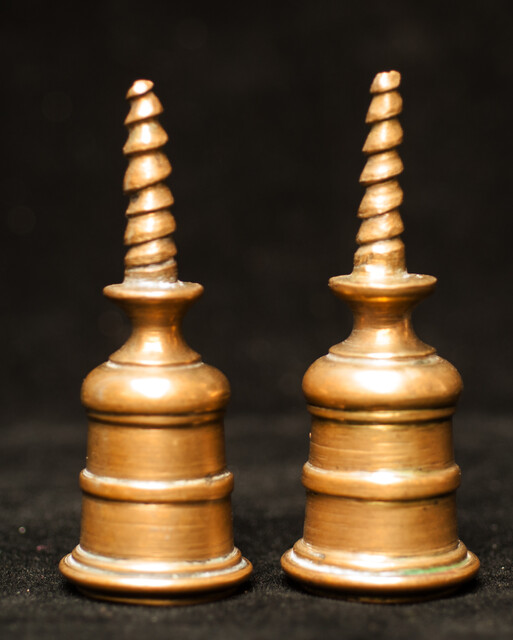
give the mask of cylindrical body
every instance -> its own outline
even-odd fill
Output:
[[[398,600],[423,598],[451,589],[476,573],[479,563],[458,538],[456,517],[455,492],[460,482],[460,471],[453,458],[451,417],[462,386],[457,370],[416,337],[410,325],[409,308],[434,287],[434,278],[408,276],[400,292],[389,286],[362,294],[349,276],[333,279],[331,283],[337,294],[346,299],[355,313],[355,326],[351,336],[313,364],[304,377],[303,388],[312,418],[309,459],[303,470],[303,483],[308,494],[303,538],[281,559],[285,571],[311,588],[363,599]]]
[[[132,337],[109,361],[91,372],[83,383],[82,400],[89,417],[87,464],[80,476],[83,499],[80,545],[61,562],[61,570],[85,592],[97,598],[157,604],[184,603],[217,597],[246,578],[252,567],[234,546],[233,541],[230,495],[233,487],[233,476],[226,468],[224,446],[223,415],[230,391],[228,381],[220,371],[204,363],[181,339],[179,321],[184,309],[202,290],[200,285],[181,284],[159,296],[127,289],[122,286],[108,288],[107,292],[130,313],[134,327]]]

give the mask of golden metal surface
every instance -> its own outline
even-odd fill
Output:
[[[182,338],[180,325],[187,308],[203,293],[202,285],[178,281],[175,257],[176,249],[171,236],[176,224],[169,209],[174,199],[164,182],[172,168],[161,149],[168,137],[156,118],[163,110],[150,81],[137,80],[127,94],[131,107],[125,122],[130,132],[123,152],[130,158],[123,186],[130,199],[127,211],[125,274],[124,283],[106,287],[104,293],[124,309],[130,318],[134,329],[126,344],[87,376],[82,388],[82,401],[89,414],[87,465],[80,475],[83,500],[80,544],[60,562],[60,570],[85,594],[98,599],[144,604],[187,604],[215,599],[229,594],[251,574],[252,566],[233,545],[230,496],[234,478],[225,465],[223,416],[230,392],[228,381],[220,371],[204,363]]]
[[[352,274],[331,278],[330,285],[336,295],[346,301],[354,314],[353,332],[345,341],[332,347],[327,355],[316,361],[305,374],[303,388],[312,418],[309,462],[303,468],[303,483],[308,493],[303,537],[282,558],[283,570],[310,590],[334,596],[386,602],[424,599],[444,595],[475,575],[480,562],[457,537],[455,497],[461,473],[453,458],[451,417],[463,384],[457,370],[416,337],[410,322],[411,309],[434,289],[436,278],[406,272],[403,243],[399,236],[404,227],[398,210],[404,196],[396,177],[404,170],[396,147],[402,142],[402,129],[397,117],[402,109],[399,72],[392,71],[378,74],[371,85],[372,98],[366,120],[372,127],[362,150],[368,157],[359,181],[367,187],[357,215],[362,219]]]

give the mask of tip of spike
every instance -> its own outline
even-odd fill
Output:
[[[381,72],[376,75],[371,85],[370,92],[374,94],[386,92],[396,89],[400,86],[401,79],[401,75],[398,71],[393,70],[385,72]]]
[[[151,91],[154,85],[153,81],[141,79],[134,82],[127,93],[126,98],[129,99],[139,96],[143,95]]]

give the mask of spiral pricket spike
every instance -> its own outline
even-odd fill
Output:
[[[357,237],[357,242],[360,246],[355,254],[354,263],[355,271],[374,277],[385,277],[394,273],[405,271],[404,245],[399,236],[404,229],[403,223],[398,209],[403,200],[403,192],[396,178],[403,172],[403,165],[396,148],[403,140],[403,131],[397,116],[402,112],[402,98],[397,90],[400,84],[401,76],[396,70],[377,74],[374,79],[370,91],[373,96],[365,121],[372,125],[362,151],[369,157],[360,177],[360,183],[366,186],[366,192],[359,207],[358,216],[363,219]]]
[[[123,187],[130,200],[126,213],[128,221],[123,242],[129,247],[125,257],[125,280],[131,284],[153,282],[177,282],[177,269],[175,259],[176,247],[171,237],[176,225],[169,208],[174,202],[173,196],[163,181],[171,174],[171,166],[166,156],[161,150],[168,140],[168,136],[158,120],[158,116],[163,112],[162,105],[153,92],[153,82],[146,80],[137,80],[129,90],[126,97],[130,102],[130,110],[125,122],[129,132],[128,138],[123,150],[129,162],[124,179]]]

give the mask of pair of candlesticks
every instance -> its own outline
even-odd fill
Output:
[[[331,278],[330,287],[354,312],[354,327],[350,336],[309,367],[302,383],[312,421],[309,459],[302,472],[307,495],[304,535],[281,559],[284,572],[306,588],[327,595],[373,601],[395,602],[435,597],[454,590],[477,573],[479,561],[458,538],[455,497],[461,474],[453,458],[451,418],[462,386],[458,371],[415,335],[410,320],[412,307],[434,290],[435,277],[407,273],[401,236],[403,225],[398,209],[404,197],[397,178],[404,168],[396,148],[402,142],[400,73],[393,71],[377,74],[371,86],[372,98],[366,120],[372,127],[362,150],[368,157],[359,181],[367,188],[358,212],[361,222],[352,274]],[[129,160],[123,187],[129,198],[124,282],[106,287],[105,293],[126,311],[134,328],[126,344],[86,377],[81,399],[89,414],[87,465],[80,476],[83,499],[80,544],[60,562],[60,570],[84,593],[99,599],[145,604],[189,604],[222,597],[247,581],[253,567],[234,546],[230,497],[234,478],[226,468],[222,417],[231,391],[223,373],[205,363],[183,340],[180,327],[185,311],[203,292],[200,284],[178,281],[172,233],[176,224],[169,209],[174,199],[164,182],[172,168],[161,149],[168,139],[157,118],[163,110],[150,81],[138,80],[126,95],[132,105],[125,122],[130,134],[123,150]]]

